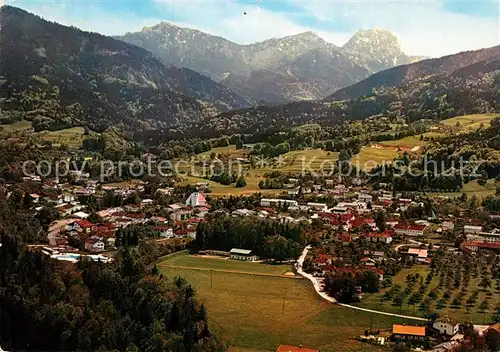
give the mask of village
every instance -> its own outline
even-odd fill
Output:
[[[500,274],[497,269],[500,250],[500,230],[497,225],[500,214],[483,212],[480,217],[470,215],[465,207],[443,212],[443,206],[450,201],[445,197],[437,197],[432,200],[438,207],[429,209],[429,199],[419,194],[400,194],[359,184],[351,185],[325,180],[318,184],[311,182],[289,189],[276,197],[257,195],[251,206],[213,209],[214,200],[210,196],[210,182],[200,182],[180,191],[176,185],[148,190],[148,182],[138,181],[124,186],[110,185],[78,175],[82,181],[77,185],[32,177],[24,180],[32,191],[25,196],[38,213],[49,207],[57,212],[46,233],[46,244],[34,246],[53,259],[73,264],[85,258],[105,263],[112,262],[117,249],[125,243],[144,241],[169,246],[171,252],[187,249],[196,238],[198,224],[206,223],[211,215],[222,214],[235,218],[249,218],[264,219],[286,225],[305,223],[315,228],[319,235],[294,267],[299,273],[317,283],[319,294],[326,294],[333,302],[399,316],[411,316],[419,320],[417,325],[395,324],[389,334],[371,330],[357,336],[361,341],[381,345],[402,340],[414,347],[439,352],[451,351],[456,343],[463,337],[465,324],[462,301],[468,293],[466,288],[458,293],[449,311],[447,299],[441,299],[435,308],[427,296],[436,298],[441,295],[440,288],[445,286],[445,297],[451,289],[452,275],[442,262],[463,263],[463,258],[472,258],[483,271],[483,296],[482,310],[492,309],[496,298],[486,291],[496,282],[496,291],[500,289]],[[196,254],[248,262],[262,262],[261,258],[250,248],[199,248]],[[92,211],[89,206],[88,198],[119,200],[121,204]],[[355,278],[352,293],[346,296],[335,281],[347,276]],[[475,324],[473,328],[486,337],[490,332],[500,333],[500,325]],[[403,271],[408,272],[405,291],[400,283],[394,282],[394,277]],[[469,297],[465,308],[468,314],[474,305]],[[368,272],[374,274],[376,282],[366,279]],[[481,285],[477,273],[473,273],[475,285]],[[169,204],[165,205],[158,199],[169,196]],[[453,309],[460,313],[456,315],[463,319],[453,318]],[[418,269],[419,274],[412,274],[413,267]],[[454,285],[456,291],[461,285],[460,281]],[[497,300],[495,309],[499,312],[500,304]],[[417,306],[420,314],[413,314]],[[480,289],[470,286],[471,291]],[[484,264],[481,258],[488,258]]]

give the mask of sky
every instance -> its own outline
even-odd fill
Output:
[[[341,46],[359,29],[381,28],[393,32],[399,39],[403,49],[409,55],[419,55],[437,57],[462,51],[500,45],[500,0],[467,1],[431,0],[283,0],[83,0],[0,0],[6,4],[22,8],[46,19],[107,35],[119,35],[140,30],[146,26],[152,26],[162,21],[167,21],[180,26],[194,28],[211,34],[220,36],[240,44],[247,44],[271,38],[292,35],[307,31],[313,31],[329,42]]]

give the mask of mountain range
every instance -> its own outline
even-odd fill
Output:
[[[120,124],[130,131],[154,131],[158,136],[218,136],[225,134],[275,131],[307,123],[333,124],[340,120],[385,117],[412,120],[445,118],[468,113],[500,111],[500,46],[397,66],[369,75],[372,71],[387,66],[416,60],[403,54],[395,37],[383,31],[361,31],[340,49],[309,32],[246,46],[239,46],[224,39],[162,23],[152,28],[167,28],[178,34],[176,40],[168,39],[176,49],[160,44],[156,53],[120,40],[47,21],[18,8],[3,6],[0,10],[0,122],[5,123],[26,119],[32,121],[36,130],[84,126],[97,131]],[[294,98],[300,101],[271,106],[263,104],[257,107],[257,101],[277,102]],[[325,93],[336,84],[340,87],[348,81],[354,83],[325,97]],[[160,55],[160,49],[172,53],[170,63],[165,62],[167,55]],[[141,35],[150,30],[154,39],[159,30],[145,29]],[[191,70],[196,63],[202,72]],[[304,101],[318,96],[323,100]],[[381,50],[384,42],[391,50]],[[371,50],[367,42],[376,43]],[[187,33],[191,33],[193,44],[189,40]]]
[[[144,48],[152,52],[168,66],[185,67],[201,73],[223,84],[249,99],[266,104],[275,104],[299,100],[314,100],[321,99],[344,87],[351,85],[381,70],[415,61],[422,58],[407,56],[402,50],[397,38],[391,32],[378,29],[358,31],[343,47],[339,47],[324,40],[312,31],[282,38],[275,38],[254,44],[242,45],[194,29],[179,27],[166,22],[162,22],[152,27],[146,27],[140,32],[126,34],[115,38]]]

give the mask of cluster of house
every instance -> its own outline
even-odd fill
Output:
[[[74,252],[78,250],[70,245],[71,238],[78,239],[79,243],[83,243],[86,251],[96,253],[115,249],[116,231],[120,228],[139,224],[150,225],[153,230],[158,232],[159,242],[170,239],[194,239],[196,234],[196,226],[203,221],[205,216],[210,210],[202,193],[193,192],[184,203],[171,204],[168,208],[168,217],[147,216],[145,211],[152,202],[142,201],[140,205],[129,205],[104,209],[95,213],[104,221],[100,224],[96,224],[88,219],[89,215],[84,216],[78,213],[66,215],[63,219],[55,221],[49,228],[47,239],[50,247],[56,248],[61,252]]]
[[[427,338],[432,337],[434,340],[443,341],[429,349],[429,351],[436,352],[449,352],[454,350],[464,339],[464,335],[460,331],[460,322],[448,316],[446,316],[433,322],[431,327],[394,324],[392,330],[392,339],[395,341],[400,341],[409,342],[415,344],[420,344]],[[481,336],[486,336],[490,331],[494,331],[498,334],[500,334],[500,324],[498,323],[493,325],[475,325],[474,328],[477,333]]]
[[[468,224],[464,225],[464,234],[466,239],[461,245],[462,250],[469,252],[474,253],[478,252],[482,250],[486,250],[493,251],[500,254],[500,231],[496,230],[489,232],[484,231],[483,226],[479,223],[482,221],[475,220],[478,225],[472,224]]]

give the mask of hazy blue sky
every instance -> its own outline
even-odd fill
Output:
[[[109,35],[141,30],[145,26],[151,26],[161,21],[169,21],[179,25],[195,28],[244,44],[298,33],[311,30],[332,43],[342,46],[357,29],[380,28],[391,30],[400,38],[403,48],[408,54],[417,55],[438,56],[500,44],[500,1],[404,1],[400,0],[386,1],[363,0],[359,1],[308,1],[286,0],[275,1],[263,0],[242,1],[220,0],[173,0],[169,1],[159,0],[85,0],[73,1],[51,0],[4,0],[6,4],[20,7],[50,20]]]

